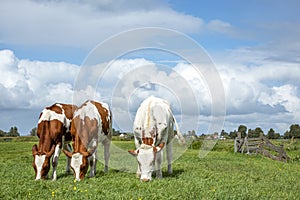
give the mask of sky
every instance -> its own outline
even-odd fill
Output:
[[[300,24],[299,1],[295,0],[282,1],[276,0],[265,0],[241,1],[237,0],[219,1],[173,0],[175,1],[141,0],[18,0],[14,1],[2,0],[0,4],[0,129],[6,131],[12,126],[17,126],[21,135],[28,135],[31,129],[37,125],[39,115],[43,108],[51,105],[55,102],[81,104],[88,98],[108,103],[113,111],[114,128],[126,132],[131,131],[136,110],[142,101],[151,94],[168,100],[182,132],[196,130],[197,134],[219,132],[223,129],[227,132],[235,130],[242,124],[251,129],[259,127],[266,133],[271,128],[283,135],[289,128],[290,124],[300,124]]]

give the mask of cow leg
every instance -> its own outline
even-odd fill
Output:
[[[102,143],[104,147],[104,157],[105,163],[104,172],[108,172],[108,164],[110,156],[110,141],[109,139],[105,139]]]
[[[56,180],[57,179],[57,175],[56,171],[58,163],[58,159],[60,154],[61,149],[61,145],[59,144],[57,144],[55,148],[55,150],[52,160],[53,171],[52,174],[52,180]]]
[[[66,174],[70,174],[71,172],[70,168],[71,158],[70,159],[67,155],[66,157],[67,162],[66,169]],[[66,147],[69,152],[72,152],[72,148],[71,148],[70,144],[66,144]]]
[[[94,177],[96,172],[96,168],[97,160],[96,161],[97,157],[97,148],[95,151],[89,159],[90,167],[90,177]]]
[[[141,173],[139,163],[137,167],[136,177],[139,178],[141,177]],[[136,148],[137,150],[140,146],[140,143],[138,139],[135,137],[134,140]]]
[[[167,143],[166,150],[167,157],[168,169],[168,174],[172,174],[173,173],[172,168],[172,155],[173,153],[172,144],[171,141],[168,145]]]
[[[156,166],[157,168],[156,173],[156,177],[160,179],[162,179],[162,172],[161,165],[162,161],[163,151],[161,150],[160,152],[156,153]]]
[[[140,178],[141,177],[141,173],[139,163],[138,165],[136,175],[137,178]]]

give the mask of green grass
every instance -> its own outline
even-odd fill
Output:
[[[47,180],[43,181],[34,181],[34,171],[31,165],[33,158],[31,154],[31,148],[34,142],[21,142],[0,142],[0,199],[118,199],[224,199],[300,199],[300,162],[296,159],[288,163],[279,162],[260,156],[251,156],[239,154],[234,154],[232,149],[233,141],[219,141],[217,145],[204,159],[198,158],[199,150],[192,149],[188,150],[178,159],[174,161],[173,166],[174,173],[171,175],[166,174],[166,169],[162,169],[164,178],[161,180],[153,179],[153,181],[146,183],[141,183],[136,177],[134,173],[128,173],[114,169],[110,169],[108,173],[102,173],[103,165],[99,162],[97,169],[97,174],[95,178],[85,178],[85,180],[75,183],[73,175],[65,175],[64,171],[65,167],[65,156],[61,154],[58,170],[58,181]],[[125,150],[134,148],[133,142],[118,141],[114,141],[114,144]],[[289,156],[291,154],[295,158],[300,154],[299,143],[290,144]],[[137,166],[136,162],[133,160],[132,165]]]

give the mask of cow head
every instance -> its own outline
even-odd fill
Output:
[[[89,164],[88,161],[88,157],[92,155],[93,152],[91,151],[83,152],[79,152],[73,153],[64,149],[63,150],[63,151],[67,157],[71,158],[71,163],[70,165],[73,171],[75,176],[75,180],[78,181],[84,179],[85,175],[87,172]]]
[[[55,149],[55,145],[53,145],[50,151],[51,152],[39,152],[36,144],[32,146],[32,154],[34,158],[32,165],[35,171],[35,180],[46,179],[49,171],[50,169],[50,159],[53,154]]]
[[[162,147],[161,146],[163,145],[160,145],[156,147],[149,145],[143,144],[136,150],[130,150],[128,151],[129,153],[137,158],[138,163],[141,175],[140,178],[141,181],[146,182],[151,180],[152,178],[152,173],[155,169],[155,165],[156,153],[159,153]]]

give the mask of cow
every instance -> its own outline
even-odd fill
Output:
[[[172,175],[172,168],[171,164],[172,160],[172,141],[174,137],[178,138],[180,143],[185,143],[185,140],[179,131],[178,125],[173,115],[171,110],[170,105],[166,100],[152,96],[144,100],[141,104],[137,111],[134,122],[133,129],[135,141],[136,150],[129,150],[128,152],[137,158],[138,164],[137,175],[141,181],[146,182],[151,180],[152,173],[155,169],[155,164],[157,165],[157,169],[156,174],[157,178],[161,179],[162,177],[161,165],[162,161],[162,149],[166,146],[167,159],[168,165],[168,173]],[[175,124],[177,131],[176,135],[174,132],[174,124]]]
[[[71,141],[70,128],[70,124],[73,117],[73,113],[77,106],[69,104],[56,103],[51,106],[44,108],[40,114],[37,129],[37,135],[39,139],[38,147],[35,143],[32,148],[32,154],[34,158],[32,165],[35,171],[35,180],[45,179],[48,177],[48,173],[50,169],[50,159],[54,152],[54,154],[52,161],[53,170],[52,175],[52,181],[57,179],[56,169],[57,169],[59,155],[63,145],[64,145],[64,141]],[[70,159],[67,159],[67,163],[66,172],[68,173],[70,170]]]
[[[96,170],[96,165],[97,151],[98,141],[102,143],[104,147],[104,154],[105,164],[104,171],[107,172],[108,170],[108,163],[110,155],[109,149],[111,140],[112,130],[112,116],[109,107],[106,103],[101,103],[90,100],[88,100],[76,110],[74,114],[71,125],[71,133],[72,139],[73,153],[63,148],[63,152],[71,159],[71,167],[74,172],[75,180],[79,181],[84,179],[86,173],[90,163],[90,177],[94,177]]]

